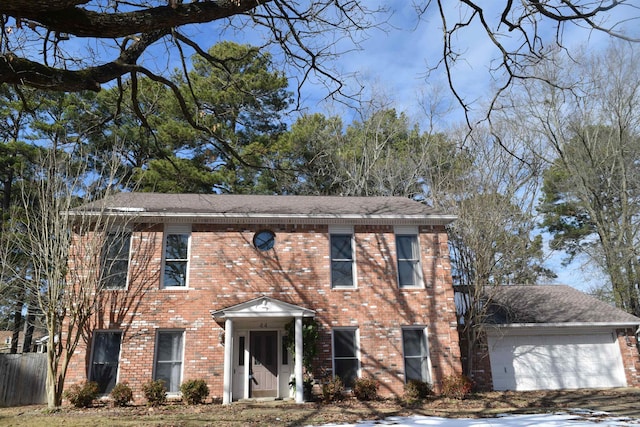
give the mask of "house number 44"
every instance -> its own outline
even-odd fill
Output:
[[[268,327],[268,326],[267,322],[263,322],[259,324],[259,327],[263,329],[269,328]]]

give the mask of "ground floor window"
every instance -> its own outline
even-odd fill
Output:
[[[332,334],[333,354],[333,372],[335,377],[340,377],[346,388],[351,388],[355,380],[358,376],[359,367],[357,329],[353,328],[346,329],[334,329]]]
[[[122,334],[120,331],[96,331],[93,336],[93,346],[90,369],[89,380],[97,383],[101,394],[108,394],[113,388],[117,381],[118,365]]]
[[[427,382],[431,382],[429,366],[429,360],[427,336],[427,332],[426,328],[406,328],[402,330],[403,340],[404,361],[405,369],[405,380],[408,382],[412,380]]]
[[[154,371],[154,380],[164,380],[168,393],[178,393],[181,383],[183,351],[183,331],[159,331],[157,335],[157,340]]]

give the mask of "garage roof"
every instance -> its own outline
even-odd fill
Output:
[[[513,324],[534,324],[540,326],[544,324],[552,324],[556,326],[563,324],[589,324],[640,325],[640,318],[632,315],[609,304],[569,286],[563,285],[547,285],[513,286],[498,286],[492,293],[489,303],[492,308],[489,323],[502,325]]]

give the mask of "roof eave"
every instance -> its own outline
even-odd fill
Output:
[[[554,323],[519,323],[497,324],[486,324],[483,326],[501,329],[513,329],[548,328],[583,328],[606,327],[636,327],[640,325],[640,322],[556,322]]]
[[[235,223],[306,223],[317,223],[328,224],[337,223],[368,224],[372,223],[381,224],[436,225],[447,225],[457,219],[456,215],[438,214],[412,215],[372,215],[350,214],[334,214],[330,215],[322,214],[279,214],[249,213],[213,213],[138,211],[127,211],[111,209],[103,211],[71,211],[70,215],[76,217],[100,217],[109,216],[130,218],[137,222],[168,222],[227,223],[231,221]]]

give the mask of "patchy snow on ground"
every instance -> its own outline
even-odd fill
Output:
[[[518,415],[505,415],[494,418],[483,418],[475,419],[463,418],[457,419],[423,416],[399,417],[390,417],[383,420],[371,421],[364,421],[354,424],[328,424],[321,427],[381,427],[385,426],[400,427],[424,427],[428,426],[439,427],[535,427],[612,427],[616,426],[623,427],[640,426],[640,419],[634,419],[612,415],[607,413],[576,409],[568,413]]]

